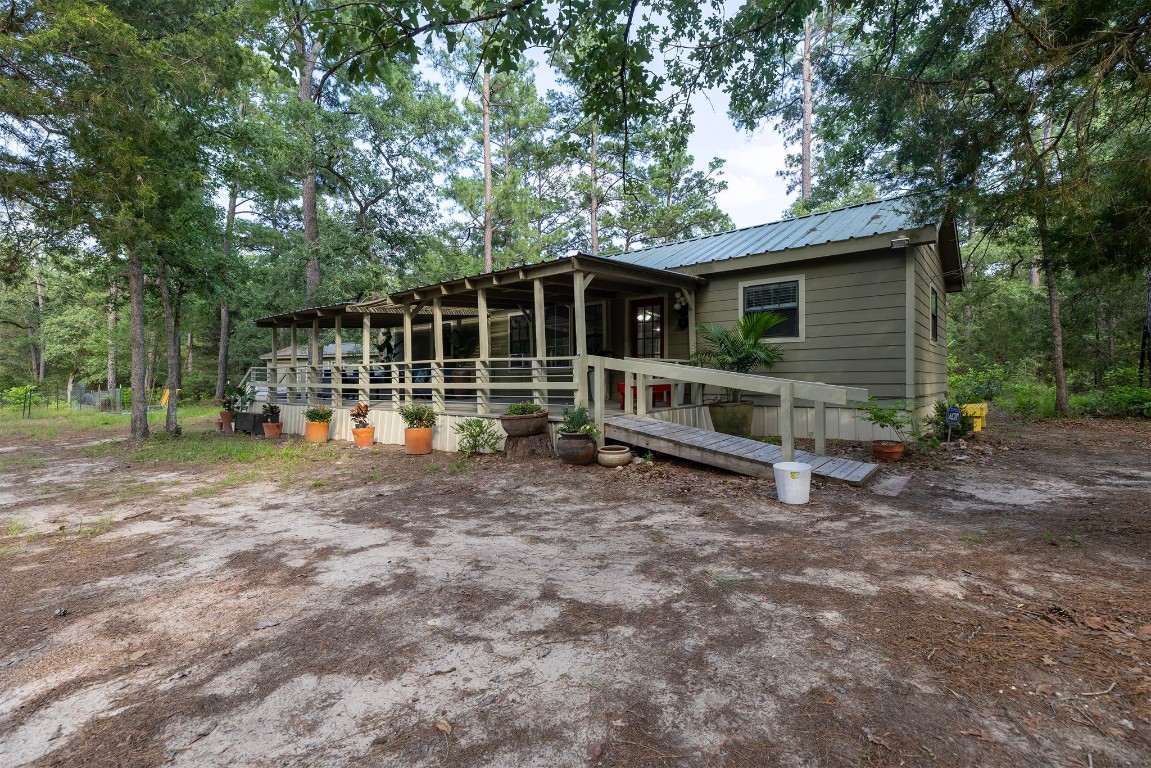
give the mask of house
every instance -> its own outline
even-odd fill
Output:
[[[787,319],[772,331],[772,340],[784,346],[784,362],[769,375],[795,383],[786,397],[761,394],[757,426],[766,435],[790,430],[793,406],[813,402],[796,421],[798,433],[861,439],[872,437],[869,426],[858,421],[844,394],[913,401],[921,411],[947,395],[946,297],[964,287],[955,225],[916,222],[904,198],[874,202],[605,257],[583,254],[396,292],[380,300],[301,310],[258,320],[259,325],[273,329],[273,349],[279,350],[287,332],[289,360],[278,354],[274,365],[251,373],[251,383],[275,383],[290,405],[326,397],[338,405],[359,398],[386,404],[408,397],[428,396],[451,417],[499,412],[501,403],[532,398],[554,405],[576,402],[632,408],[632,394],[624,379],[643,385],[635,406],[643,414],[657,403],[668,407],[659,417],[695,426],[710,426],[700,403],[716,389],[700,381],[700,368],[641,365],[646,374],[610,360],[684,362],[694,353],[699,323],[730,324],[746,313],[771,309]],[[401,351],[384,360],[373,348],[386,330]],[[299,359],[299,331],[312,330],[309,361]],[[326,329],[332,329],[334,355],[326,360],[318,347]],[[350,360],[343,358],[347,334],[360,337],[359,354]],[[399,442],[398,430],[377,429],[385,442]],[[450,434],[437,447],[452,448]],[[786,402],[786,425],[779,419]]]

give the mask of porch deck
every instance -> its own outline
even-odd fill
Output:
[[[605,418],[604,436],[621,442],[755,477],[773,477],[772,465],[784,460],[782,447],[747,438],[731,436],[700,428],[676,424],[652,418],[629,415],[612,415]],[[846,482],[858,487],[879,470],[879,465],[829,457],[798,450],[793,460],[811,465],[813,475]]]

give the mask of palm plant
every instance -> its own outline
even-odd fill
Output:
[[[783,361],[783,353],[781,345],[769,342],[763,338],[770,329],[784,321],[784,317],[772,312],[758,312],[744,315],[734,326],[727,328],[710,325],[699,325],[700,346],[692,357],[692,364],[735,373],[749,373],[761,369],[769,370]],[[741,389],[725,388],[728,396],[727,402],[739,403],[742,393]]]

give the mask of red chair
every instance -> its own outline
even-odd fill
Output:
[[[653,408],[657,400],[667,407],[671,407],[671,384],[665,383],[663,384],[652,384],[648,386],[652,392]],[[617,391],[619,394],[619,406],[620,410],[624,410],[625,400],[625,392],[624,388],[625,384],[622,381],[617,384]],[[632,388],[633,401],[637,397],[636,386],[632,384]]]

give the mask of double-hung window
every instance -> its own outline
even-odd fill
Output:
[[[802,276],[761,281],[740,283],[739,289],[742,315],[760,312],[772,312],[782,317],[782,321],[767,332],[766,338],[802,340],[804,336],[803,305],[804,281]]]

